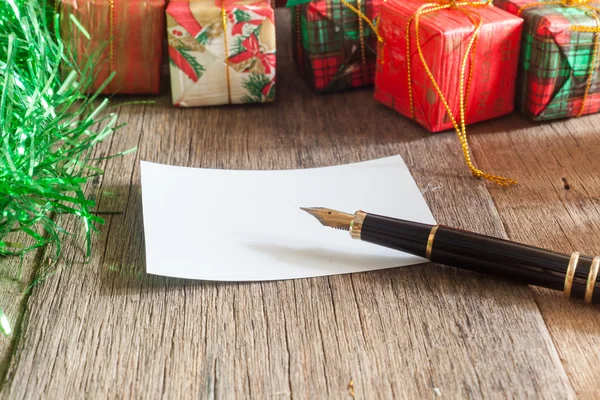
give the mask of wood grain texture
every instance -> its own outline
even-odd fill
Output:
[[[522,182],[519,186],[510,190],[501,190],[490,186],[490,191],[511,239],[567,253],[578,251],[591,256],[600,255],[600,160],[595,153],[600,147],[600,115],[592,115],[588,117],[536,125],[520,117],[507,118],[477,128],[472,135],[477,157],[481,166],[486,168],[494,164]],[[548,290],[535,288],[535,297],[574,389],[581,398],[599,398],[600,350],[597,344],[600,339],[600,314],[597,307],[590,307],[580,302],[561,301],[560,294]]]
[[[20,338],[21,332],[21,327],[24,323],[23,319],[25,307],[28,298],[31,292],[28,289],[31,282],[35,279],[37,268],[42,259],[45,250],[39,249],[30,252],[23,257],[0,257],[1,266],[0,283],[0,305],[7,317],[13,331],[10,337],[0,337],[0,382],[4,379],[14,351]],[[30,243],[26,235],[22,234],[18,234],[10,240],[20,243]]]
[[[106,215],[106,225],[95,239],[93,256],[87,265],[77,241],[67,244],[58,274],[35,288],[24,309],[22,331],[16,349],[6,356],[8,371],[0,396],[11,398],[77,398],[82,397],[143,398],[350,398],[348,386],[352,380],[355,398],[502,398],[511,397],[572,398],[576,392],[590,395],[595,367],[592,346],[600,320],[595,310],[528,287],[431,264],[357,274],[278,282],[240,283],[193,282],[145,275],[139,160],[195,167],[246,169],[279,169],[318,167],[402,154],[439,223],[513,239],[562,250],[600,250],[588,235],[596,226],[587,219],[598,205],[588,192],[597,178],[587,175],[588,164],[599,166],[592,153],[584,154],[597,140],[573,134],[589,118],[537,127],[516,116],[478,125],[472,131],[476,157],[482,167],[515,176],[523,182],[518,188],[500,189],[469,176],[454,134],[433,135],[374,102],[371,89],[314,97],[298,77],[291,60],[288,10],[278,10],[278,99],[273,105],[229,106],[187,110],[171,108],[168,96],[159,98],[157,106],[140,105],[123,108],[120,119],[129,126],[98,151],[108,154],[139,145],[137,154],[107,162],[107,175],[90,190],[99,193],[101,211],[124,211]],[[567,174],[574,187],[566,194],[555,178]],[[180,218],[178,210],[165,210]],[[561,164],[577,159],[577,164]]]

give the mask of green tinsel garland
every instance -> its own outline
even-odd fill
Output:
[[[88,255],[90,250],[91,232],[104,221],[90,212],[95,202],[85,196],[84,189],[89,179],[104,172],[93,166],[92,152],[95,144],[102,141],[116,129],[117,117],[114,113],[103,114],[109,101],[96,99],[102,88],[90,96],[86,95],[93,81],[93,60],[84,66],[77,66],[73,52],[65,46],[60,37],[58,16],[41,0],[0,0],[0,256],[21,255],[33,249],[50,244],[55,245],[54,262],[61,255],[61,238],[67,233],[60,225],[60,215],[69,214],[77,216],[85,229]],[[10,334],[10,324],[0,308],[0,331]],[[84,28],[73,17],[67,23],[73,23],[89,38]],[[13,239],[21,232],[20,240]]]

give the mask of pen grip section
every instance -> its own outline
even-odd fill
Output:
[[[397,219],[368,213],[363,222],[360,236],[361,240],[412,254],[417,256],[426,257],[426,249],[427,241],[433,226],[431,225]]]
[[[553,289],[562,291],[565,286],[565,279],[571,256],[523,244],[451,228],[440,226],[436,231],[431,250],[430,261],[485,274],[492,275],[519,282]],[[593,258],[581,256],[576,266],[571,293],[572,298],[584,299],[588,277]],[[599,279],[594,288],[599,290],[592,298],[592,303],[600,303]]]

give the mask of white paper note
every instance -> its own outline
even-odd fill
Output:
[[[367,212],[425,223],[436,224],[433,217],[401,157],[393,157],[345,165],[313,169],[266,171],[241,171],[187,168],[141,162],[142,191],[147,273],[182,278],[222,281],[265,281],[331,275],[388,268],[426,262],[424,259],[350,238],[348,232],[325,227],[299,207],[326,207],[352,213],[359,209]]]

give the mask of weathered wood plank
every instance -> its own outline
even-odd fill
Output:
[[[8,397],[80,397],[84,396],[201,398],[338,398],[347,396],[350,380],[357,398],[419,398],[440,395],[451,397],[520,397],[569,398],[572,390],[530,288],[439,266],[428,265],[359,274],[289,281],[239,284],[183,281],[143,275],[144,257],[139,178],[139,159],[189,166],[254,169],[299,168],[332,165],[401,153],[440,222],[499,236],[506,236],[486,183],[469,178],[452,134],[432,136],[373,101],[369,89],[328,96],[311,96],[291,64],[287,10],[278,10],[279,67],[278,74],[278,101],[273,105],[179,110],[171,108],[166,97],[156,106],[130,111],[131,126],[140,126],[140,148],[133,163],[126,159],[104,180],[103,186],[125,184],[121,176],[133,176],[123,214],[109,215],[88,265],[80,265],[81,253],[69,245],[59,275],[36,288],[29,301],[23,334],[1,395]],[[182,219],[177,210],[164,210]]]
[[[104,175],[100,177],[94,186],[96,190],[95,196],[97,201],[96,211],[101,214],[112,213],[122,213],[129,198],[133,167],[136,157],[127,156],[109,159],[102,162],[102,167],[105,171]],[[140,138],[143,133],[142,125],[143,117],[147,110],[147,106],[141,105],[132,106],[124,105],[117,108],[120,120],[128,123],[118,133],[112,136],[108,147],[103,147],[95,152],[97,158],[109,157],[134,148],[139,145]],[[116,98],[115,103],[123,102],[127,98]]]
[[[600,138],[598,131],[600,116],[594,115],[569,120],[536,125],[519,116],[488,124],[472,130],[472,137],[478,159],[482,167],[495,169],[520,179],[520,186],[507,190],[495,188],[490,189],[502,219],[511,239],[568,253],[577,251],[594,256],[600,254],[600,161],[595,151],[600,148]],[[597,309],[578,302],[565,301],[560,294],[549,290],[535,289],[535,297],[576,393],[583,398],[600,398],[600,387],[597,380],[600,375],[600,349],[597,344],[600,337],[600,314]]]
[[[26,303],[30,293],[26,290],[35,278],[37,267],[45,251],[39,249],[26,254],[22,259],[19,257],[0,257],[0,305],[7,317],[13,331],[10,337],[0,336],[0,386],[4,380],[14,349],[20,338],[21,332],[20,326],[23,322],[22,318],[24,313]],[[16,242],[22,242],[29,239],[24,235],[18,235],[11,239]]]
[[[28,322],[22,318],[30,292],[29,288],[36,281],[48,275],[40,271],[40,267],[46,268],[55,258],[55,246],[45,249],[40,249],[27,253],[23,258],[15,257],[0,257],[0,305],[4,310],[14,331],[10,337],[0,341],[0,387],[4,380],[13,350],[20,337],[21,325]],[[102,142],[95,146],[93,157],[98,158],[107,157],[111,142]],[[11,241],[18,242],[28,245],[32,243],[31,239],[22,233],[10,238]],[[102,179],[98,178],[88,184],[89,191],[95,191]],[[107,164],[103,162],[99,167],[103,167]]]

